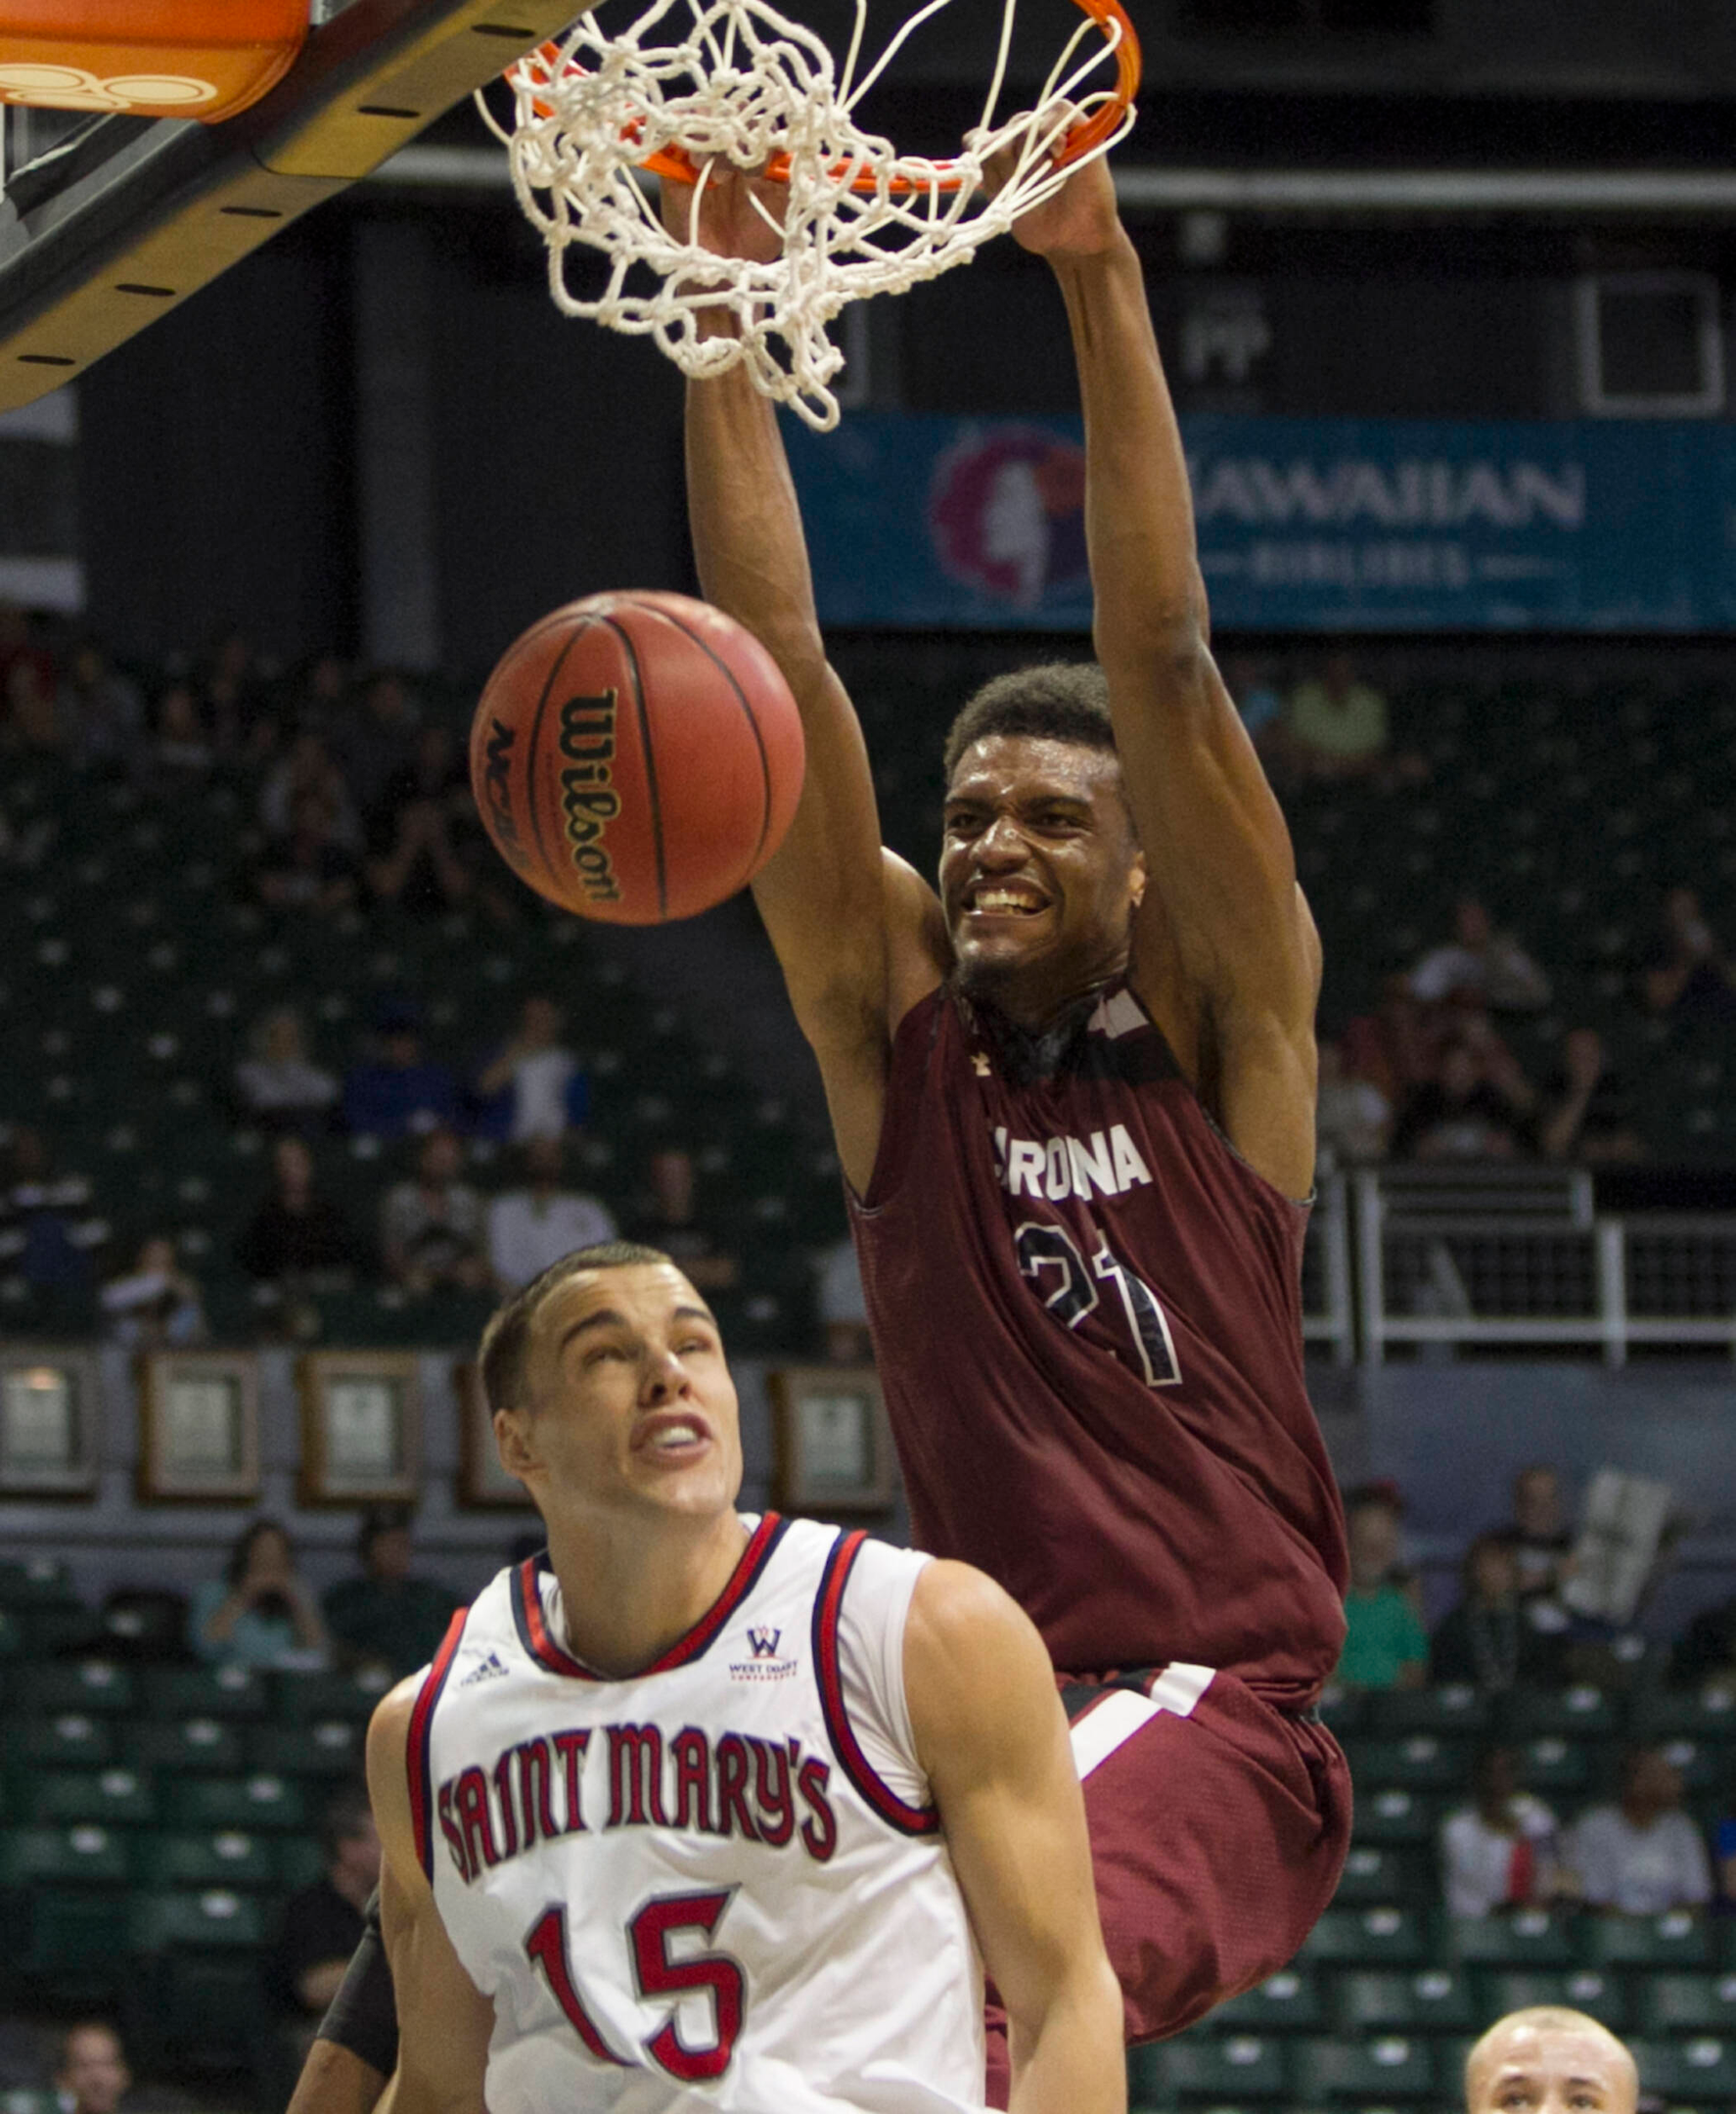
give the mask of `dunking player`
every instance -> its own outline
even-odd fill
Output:
[[[712,1316],[665,1255],[620,1242],[566,1258],[500,1310],[484,1334],[480,1362],[503,1462],[533,1495],[549,1532],[548,1557],[504,1571],[453,1624],[432,1666],[383,1702],[369,1733],[369,1779],[385,1851],[381,1906],[401,2029],[393,2114],[551,2114],[618,2107],[642,2114],[708,2105],[751,2114],[959,2114],[982,2104],[982,1952],[1013,2013],[1013,2101],[1020,2114],[1123,2114],[1117,1989],[1098,1930],[1082,1804],[1041,1642],[1025,1615],[986,1578],[809,1522],[742,1517],[736,1398]]]
[[[878,1355],[920,1545],[983,1568],[1035,1619],[1061,1678],[1084,1784],[1104,1927],[1134,2040],[1171,2033],[1290,1957],[1334,1888],[1350,1816],[1344,1760],[1309,1709],[1342,1645],[1346,1568],[1340,1505],[1302,1381],[1299,1261],[1312,1177],[1318,946],[1282,816],[1211,660],[1183,450],[1149,319],[1139,262],[1098,162],[1014,229],[1053,268],[1067,305],[1084,402],[1096,664],[999,678],[964,707],[950,735],[938,894],[882,847],[862,733],[820,639],[799,515],[772,410],[738,371],[688,386],[688,468],[692,528],[704,591],[773,651],[801,705],[808,756],[803,799],[786,845],[754,886],[800,1025],[818,1055],[844,1171]],[[699,230],[710,248],[763,256],[775,242],[741,177],[711,171]],[[687,227],[693,192],[665,184],[665,216]]]

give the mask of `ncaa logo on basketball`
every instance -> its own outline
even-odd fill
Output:
[[[510,769],[516,733],[497,718],[492,718],[485,748],[484,788],[494,833],[503,850],[516,860],[524,859],[524,849],[512,809]]]
[[[565,830],[573,866],[590,900],[617,901],[620,890],[604,837],[605,825],[618,814],[621,802],[612,786],[612,765],[616,753],[617,692],[613,688],[600,695],[571,697],[562,706],[559,750],[568,762],[560,774]]]
[[[732,1678],[747,1681],[762,1681],[788,1678],[798,1672],[799,1660],[780,1656],[782,1631],[776,1627],[749,1626],[746,1634],[751,1656],[746,1661],[730,1662],[729,1671]]]

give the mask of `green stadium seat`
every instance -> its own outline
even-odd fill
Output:
[[[1427,1689],[1393,1689],[1374,1692],[1368,1699],[1370,1730],[1379,1738],[1393,1739],[1416,1733],[1433,1733],[1439,1736],[1476,1739],[1487,1729],[1491,1716],[1488,1697],[1468,1684],[1454,1683]]]
[[[1736,1690],[1721,1686],[1713,1686],[1701,1691],[1659,1690],[1636,1698],[1631,1715],[1630,1730],[1634,1738],[1651,1742],[1682,1737],[1713,1744],[1736,1745]]]
[[[1605,1967],[1692,1968],[1707,1965],[1711,1952],[1711,1938],[1705,1917],[1683,1909],[1653,1916],[1587,1914],[1581,1918],[1578,1939],[1580,1955],[1588,1964]]]
[[[67,1566],[57,1558],[36,1557],[24,1560],[0,1561],[0,1606],[12,1610],[35,1606],[76,1603],[77,1598]]]
[[[5,1679],[8,1709],[43,1717],[55,1714],[123,1715],[134,1707],[134,1682],[129,1670],[106,1660],[94,1659],[75,1662],[33,1664],[9,1669]]]
[[[1437,1966],[1407,1971],[1350,1970],[1339,1973],[1334,1985],[1332,2006],[1337,2030],[1348,2035],[1393,2032],[1406,2034],[1460,2033],[1471,2031],[1481,2022],[1470,1977],[1463,1971]]]
[[[1359,1791],[1355,1798],[1352,1823],[1354,1840],[1359,1843],[1400,1845],[1434,1843],[1444,1809],[1457,1802],[1405,1788],[1391,1787]]]
[[[1569,1740],[1556,1735],[1547,1735],[1528,1741],[1515,1752],[1520,1781],[1530,1790],[1540,1792],[1583,1792],[1591,1786],[1597,1773],[1597,1750],[1582,1742]]]
[[[187,1773],[241,1774],[247,1767],[246,1752],[239,1722],[201,1717],[177,1721],[135,1720],[124,1723],[119,1729],[119,1741],[124,1758],[135,1768],[157,1769],[167,1769]]]
[[[1204,2103],[1216,2107],[1240,2100],[1270,2100],[1288,2097],[1284,2040],[1240,2033],[1222,2038],[1185,2035],[1169,2041],[1132,2049],[1129,2053],[1129,2093],[1136,2104]]]
[[[157,1818],[154,1783],[151,1774],[118,1766],[95,1770],[52,1770],[31,1779],[25,1796],[32,1820],[45,1823],[113,1825],[117,1824],[148,1824]]]
[[[1447,1739],[1427,1731],[1392,1740],[1359,1740],[1346,1745],[1353,1782],[1358,1790],[1391,1787],[1430,1789],[1461,1789],[1469,1784],[1472,1749],[1466,1742]]]
[[[81,1824],[69,1827],[37,1826],[0,1829],[0,1890],[22,1889],[48,1882],[79,1882],[101,1887],[123,1884],[130,1876],[126,1836],[98,1824]]]
[[[270,1686],[264,1675],[244,1667],[198,1667],[166,1666],[144,1669],[140,1677],[140,1703],[144,1714],[159,1720],[249,1719],[266,1716],[270,1707]]]
[[[4,1728],[4,1750],[7,1764],[16,1770],[48,1767],[79,1769],[103,1765],[114,1759],[115,1742],[114,1726],[109,1719],[81,1712],[62,1712],[51,1718],[15,1721]]]
[[[1386,2035],[1360,2043],[1319,2038],[1298,2043],[1292,2072],[1300,2103],[1355,2101],[1370,2105],[1433,2098],[1437,2089],[1436,2071],[1428,2042],[1408,2035]]]
[[[280,1880],[273,1839],[266,1834],[227,1830],[210,1833],[154,1833],[141,1838],[135,1861],[138,1877],[151,1888],[278,1888]]]
[[[295,1673],[286,1671],[276,1674],[274,1707],[277,1723],[289,1726],[306,1726],[338,1720],[364,1724],[391,1683],[387,1677],[319,1673]]]
[[[1439,1936],[1442,1954],[1458,1963],[1495,1967],[1568,1968],[1576,1962],[1570,1914],[1532,1907],[1507,1914],[1483,1917],[1442,1917]]]
[[[1326,2022],[1326,2008],[1322,1993],[1323,1972],[1302,1964],[1284,1968],[1254,1988],[1230,1999],[1211,2014],[1208,2023],[1213,2030],[1255,2034],[1318,2031]]]
[[[17,1658],[24,1649],[24,1631],[19,1617],[9,1610],[0,1609],[0,1660]]]
[[[1297,1955],[1312,1963],[1395,1966],[1421,1964],[1428,1956],[1428,1930],[1423,1912],[1413,1908],[1385,1906],[1365,1907],[1329,1907],[1319,1919]]]
[[[258,1829],[274,1832],[304,1831],[308,1823],[307,1805],[297,1782],[274,1774],[257,1773],[243,1777],[188,1777],[166,1785],[164,1818],[176,1829],[188,1832],[218,1831],[233,1828],[247,1833]]]
[[[247,1744],[249,1764],[254,1769],[286,1776],[341,1777],[358,1774],[362,1766],[365,1734],[363,1725],[353,1719],[327,1719],[307,1725],[258,1724],[250,1728]]]
[[[1349,1849],[1334,1901],[1341,1906],[1399,1904],[1428,1904],[1437,1897],[1432,1863],[1417,1851],[1358,1841]]]
[[[1728,1974],[1661,1972],[1635,1977],[1635,2024],[1642,2035],[1662,2037],[1697,2033],[1709,2033],[1736,2040],[1736,1977]]]
[[[127,1894],[122,1890],[83,1886],[71,1889],[39,1885],[26,1896],[23,1913],[23,1931],[22,1942],[9,1930],[9,1950],[16,1965],[27,1974],[51,1979],[58,2000],[77,1998],[93,1988],[107,1995],[117,1980],[125,1953]]]
[[[1675,2040],[1644,2040],[1628,2044],[1638,2068],[1642,2094],[1662,2099],[1670,2106],[1695,2108],[1736,2101],[1736,2037],[1707,2036]]]
[[[1595,1686],[1577,1685],[1561,1689],[1514,1688],[1503,1695],[1499,1712],[1499,1729],[1504,1739],[1519,1743],[1546,1736],[1576,1740],[1616,1737],[1621,1728],[1618,1697]]]
[[[1511,2011],[1538,2006],[1566,2007],[1584,2011],[1618,2034],[1625,2033],[1630,2022],[1630,2011],[1621,1975],[1582,1967],[1565,1970],[1503,1970],[1483,1975],[1481,1984],[1483,1993],[1482,2017],[1500,2017]]]
[[[226,1887],[167,1889],[135,1895],[129,1905],[125,1931],[127,1950],[135,1955],[151,1955],[178,1947],[258,1949],[267,1938],[265,1911],[254,1895]]]
[[[1729,1745],[1721,1741],[1711,1741],[1678,1734],[1664,1739],[1660,1744],[1681,1776],[1685,1790],[1691,1795],[1709,1793],[1722,1796],[1730,1783],[1734,1757]]]
[[[1369,1728],[1371,1723],[1371,1698],[1361,1690],[1326,1690],[1321,1696],[1318,1707],[1321,1721],[1342,1742]]]
[[[293,1893],[310,1885],[322,1876],[325,1866],[325,1856],[321,1845],[315,1837],[285,1835],[275,1839],[274,1860],[277,1886],[282,1892]]]

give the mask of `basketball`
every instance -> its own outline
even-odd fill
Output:
[[[803,742],[796,700],[768,651],[741,625],[710,606],[680,594],[648,591],[599,594],[567,605],[530,627],[510,647],[489,677],[476,712],[470,742],[471,778],[480,812],[496,847],[520,878],[550,900],[583,917],[619,924],[652,924],[695,915],[726,899],[749,883],[777,850],[796,811],[803,774]]]

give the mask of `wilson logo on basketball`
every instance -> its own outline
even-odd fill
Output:
[[[612,763],[616,754],[617,692],[612,688],[600,695],[571,697],[562,707],[559,748],[569,764],[560,773],[565,829],[572,863],[587,896],[594,901],[618,901],[620,890],[609,850],[603,841],[605,825],[620,812],[620,799],[612,786]]]
[[[492,832],[501,849],[517,863],[524,864],[525,854],[512,811],[510,767],[516,733],[494,717],[485,750],[484,785]]]

